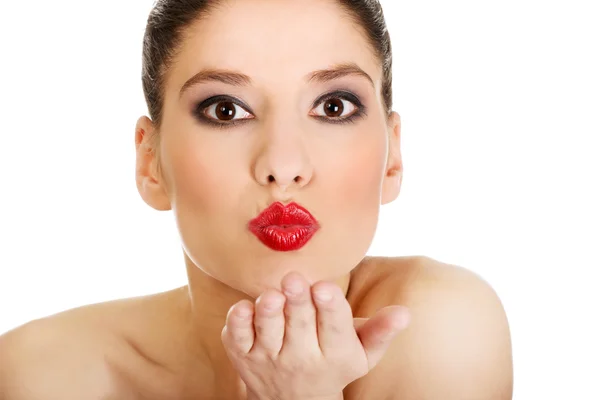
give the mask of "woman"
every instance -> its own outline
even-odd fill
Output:
[[[151,117],[140,117],[135,130],[137,187],[145,203],[158,210],[173,210],[181,237],[189,285],[164,293],[82,307],[32,322],[1,336],[0,378],[2,399],[411,399],[508,399],[512,397],[512,367],[510,337],[503,307],[491,287],[469,271],[425,257],[364,258],[375,232],[380,205],[395,200],[401,187],[400,118],[391,105],[391,48],[380,6],[375,0],[235,1],[159,0],[151,12],[144,40],[142,83]]]

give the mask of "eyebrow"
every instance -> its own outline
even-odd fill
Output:
[[[324,83],[344,77],[354,75],[366,78],[374,89],[374,83],[371,77],[355,63],[344,63],[342,64],[337,64],[331,68],[327,69],[318,70],[311,73],[306,77],[307,82],[311,83],[313,82]]]
[[[180,90],[180,98],[186,90],[195,85],[206,82],[219,82],[234,86],[247,86],[251,85],[253,81],[249,76],[242,73],[230,70],[220,69],[204,69],[186,81]],[[374,84],[373,79],[355,63],[344,63],[337,64],[330,68],[313,71],[305,76],[306,83],[324,83],[344,77],[353,75],[362,77],[368,80],[374,89]]]

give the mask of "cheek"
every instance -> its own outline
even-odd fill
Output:
[[[211,163],[206,160],[204,156],[195,152],[188,151],[186,152],[181,152],[177,158],[172,161],[173,179],[173,191],[175,203],[181,203],[196,202],[199,204],[210,200],[210,196],[206,196],[210,193],[209,188],[218,188],[219,177],[215,175],[214,168],[211,168]]]
[[[338,198],[341,204],[346,204],[348,208],[361,209],[365,212],[369,209],[378,208],[381,192],[381,188],[383,177],[383,173],[385,162],[385,144],[378,141],[372,141],[361,146],[357,146],[344,160],[340,162],[341,168],[336,168],[336,176],[331,178],[331,182],[337,182],[335,186],[336,193],[331,195]]]
[[[358,154],[355,158],[355,163],[346,169],[344,176],[340,177],[340,181],[345,186],[341,189],[341,193],[348,198],[355,199],[360,205],[363,203],[372,203],[373,199],[378,199],[380,195],[381,184],[382,180],[382,169],[380,166],[380,159],[372,154],[365,155],[361,157],[362,154]]]
[[[328,261],[332,265],[336,265],[336,272],[347,272],[349,266],[357,265],[367,252],[374,237],[379,217],[380,202],[384,168],[386,159],[386,148],[385,143],[378,140],[373,140],[369,143],[363,143],[338,154],[346,154],[337,158],[335,167],[330,168],[325,188],[319,198],[325,202],[323,210],[327,210],[323,220],[327,228],[327,236],[323,251],[329,257]]]
[[[171,149],[170,165],[172,181],[172,199],[175,210],[185,214],[194,213],[210,213],[224,206],[224,199],[231,198],[232,190],[232,175],[231,170],[240,167],[230,162],[224,162],[227,158],[227,152],[215,151],[215,146],[207,144],[187,144]],[[202,149],[213,149],[209,152]]]

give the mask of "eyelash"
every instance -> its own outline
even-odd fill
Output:
[[[322,104],[327,100],[338,99],[346,100],[352,103],[356,108],[352,115],[338,119],[321,116],[311,116],[322,122],[336,124],[341,124],[354,123],[358,119],[366,115],[366,108],[355,94],[345,91],[338,91],[328,93],[321,96],[314,102],[311,110]],[[194,114],[201,123],[223,129],[229,128],[246,122],[252,119],[244,119],[234,120],[230,122],[218,122],[206,116],[205,112],[207,108],[217,103],[225,101],[235,104],[252,114],[254,113],[241,102],[233,97],[222,95],[218,95],[209,98],[200,102],[194,109]]]

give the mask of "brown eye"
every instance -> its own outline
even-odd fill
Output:
[[[235,106],[233,103],[229,102],[221,102],[216,105],[216,115],[219,120],[230,120],[234,118],[236,113]]]
[[[336,97],[332,97],[323,101],[314,109],[316,116],[329,117],[333,119],[337,119],[349,117],[357,112],[356,111],[360,109],[351,101],[342,98]]]
[[[338,117],[343,113],[344,107],[343,103],[340,99],[334,98],[336,99],[332,99],[325,101],[324,106],[325,114],[330,117]]]
[[[240,106],[231,101],[220,101],[214,103],[206,108],[204,114],[210,119],[218,121],[229,121],[243,119],[248,119],[253,115]]]

